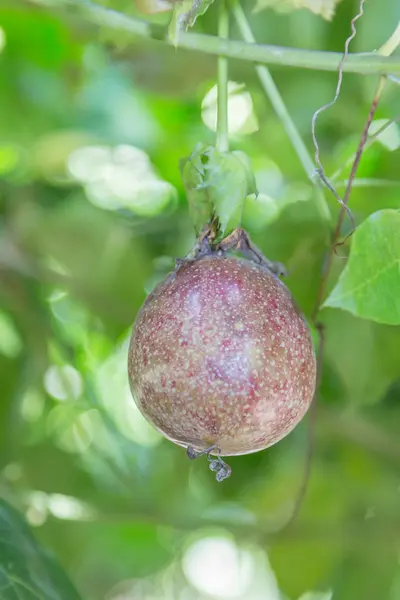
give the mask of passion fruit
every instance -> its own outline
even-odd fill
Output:
[[[287,435],[304,416],[313,398],[316,384],[316,361],[309,329],[290,292],[281,280],[267,267],[246,259],[215,253],[183,263],[151,292],[139,312],[133,330],[129,348],[128,371],[131,390],[135,401],[144,416],[169,440],[187,448],[189,457],[193,458],[202,452],[225,456],[251,453],[267,448]],[[209,468],[217,472],[223,465],[213,460]]]

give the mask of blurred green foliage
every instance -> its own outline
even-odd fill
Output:
[[[218,486],[204,461],[188,462],[183,450],[162,439],[142,418],[130,398],[126,370],[127,344],[132,323],[145,295],[192,246],[194,235],[179,169],[180,158],[191,155],[197,143],[214,144],[215,107],[203,101],[216,82],[216,58],[129,36],[113,37],[70,11],[57,10],[56,1],[43,8],[24,0],[0,0],[0,494],[7,502],[0,510],[0,597],[4,600],[39,598],[73,600],[75,596],[55,562],[39,549],[9,503],[21,510],[41,545],[53,551],[85,600],[203,600],[207,599],[398,600],[400,596],[399,550],[400,546],[400,328],[367,320],[336,308],[325,308],[320,315],[326,326],[326,349],[318,405],[312,473],[298,520],[288,530],[278,531],[292,510],[301,481],[307,449],[307,423],[268,451],[232,459],[233,477]],[[243,85],[230,102],[231,147],[250,156],[260,196],[248,199],[243,223],[267,257],[287,264],[287,283],[308,318],[312,313],[330,233],[315,206],[315,192],[248,62],[230,61],[230,80]],[[320,118],[317,130],[324,166],[329,175],[343,166],[356,149],[376,84],[376,78],[346,75],[340,101]],[[256,39],[266,43],[341,52],[357,2],[342,0],[331,24],[303,10],[284,15],[267,10],[250,18]],[[379,138],[364,153],[350,205],[358,225],[376,211],[400,208],[398,131],[395,125],[389,142]],[[333,97],[338,77],[333,73],[273,68],[272,73],[298,129],[312,152],[310,126],[313,111]],[[367,3],[352,50],[367,51],[382,46],[399,17],[399,5],[391,0]],[[388,83],[375,118],[380,121],[398,117],[399,85]],[[217,10],[214,6],[196,22],[196,31],[215,34]],[[100,3],[137,17],[132,1],[104,0]],[[332,291],[345,262],[336,255],[327,290]],[[39,575],[44,567],[59,580],[56,592]],[[326,194],[334,222],[339,209],[334,198]],[[10,574],[23,582],[17,592],[9,582]],[[337,180],[338,189],[349,173],[347,168]],[[168,23],[168,15],[156,15],[154,21]],[[393,306],[399,301],[388,292]]]
[[[46,598],[79,600],[76,591],[66,578],[59,566],[37,543],[26,525],[15,510],[0,499],[0,545],[2,566],[0,572],[0,584],[3,598],[8,598],[18,600],[22,598]]]

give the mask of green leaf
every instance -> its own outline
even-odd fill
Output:
[[[184,186],[186,190],[190,212],[196,231],[200,232],[204,225],[210,222],[214,217],[218,217],[220,228],[220,235],[225,236],[241,223],[243,209],[246,198],[249,194],[256,193],[255,181],[251,171],[248,159],[242,152],[232,152],[222,153],[217,151],[214,147],[199,145],[188,159],[183,162],[182,175]]]
[[[51,555],[37,543],[29,529],[17,511],[7,504],[4,500],[0,500],[0,594],[2,600],[80,600],[80,596],[59,565]]]
[[[336,5],[341,1],[339,0],[258,0],[254,10],[257,12],[269,8],[273,8],[280,12],[289,12],[297,9],[306,8],[312,12],[328,20],[332,19],[334,14]]]
[[[347,265],[342,273],[336,286],[323,305],[347,310],[353,314],[360,317],[391,325],[400,325],[400,319],[400,218],[400,211],[389,209],[377,212],[370,216],[355,232],[350,255]]]
[[[179,33],[186,31],[193,26],[198,16],[203,15],[212,3],[215,0],[182,0],[175,3],[173,13],[169,27],[169,36],[176,46],[179,42]]]

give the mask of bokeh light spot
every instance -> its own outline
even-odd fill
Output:
[[[47,493],[40,491],[33,491],[29,494],[28,501],[28,507],[25,514],[28,522],[32,526],[37,527],[41,526],[46,522],[48,514],[47,503]]]
[[[61,494],[50,494],[48,498],[47,504],[49,512],[58,519],[69,520],[81,520],[85,521],[95,519],[95,511],[88,505],[74,497]]]
[[[123,144],[115,147],[99,146],[88,146],[79,148],[72,152],[68,158],[67,165],[70,175],[84,186],[88,200],[100,208],[107,210],[128,209],[142,216],[153,216],[160,213],[178,197],[175,188],[169,183],[160,178],[156,173],[147,154],[143,151],[132,146]]]
[[[89,505],[74,497],[61,494],[47,494],[46,492],[38,490],[33,490],[27,494],[27,500],[28,506],[26,512],[26,516],[29,523],[34,526],[42,526],[46,520],[49,513],[58,519],[80,521],[89,521],[95,518],[95,510]]]
[[[255,569],[254,561],[251,553],[236,546],[234,542],[227,538],[221,537],[206,537],[191,544],[184,554],[182,564],[185,575],[189,582],[199,591],[218,598],[234,598],[242,596],[251,584]]]
[[[46,425],[47,431],[54,439],[56,444],[65,451],[75,453],[83,453],[89,448],[93,441],[94,437],[94,428],[98,422],[97,409],[92,409],[82,412],[78,412],[72,404],[60,404],[52,409],[48,415]]]
[[[96,419],[95,415],[97,412],[95,408],[80,414],[76,419],[72,427],[72,437],[76,450],[82,453],[86,451],[92,443],[94,436],[94,419]]]
[[[297,600],[332,600],[333,595],[333,591],[331,590],[330,590],[322,592],[323,591],[308,591],[301,595],[299,599]]]
[[[29,389],[25,394],[22,401],[21,406],[21,414],[24,420],[31,423],[37,422],[41,417],[43,413],[45,404],[45,399],[40,393],[40,392],[34,389]]]
[[[0,146],[0,174],[5,174],[9,173],[15,169],[18,165],[20,158],[19,152],[15,147],[11,146]]]
[[[0,26],[0,52],[3,50],[6,44],[6,37],[4,29]]]
[[[75,368],[70,365],[64,365],[60,366],[56,365],[52,365],[47,370],[44,376],[44,386],[48,394],[54,398],[63,401],[69,399],[75,399],[79,398],[83,390],[83,384],[81,375]]]
[[[17,481],[22,477],[23,471],[21,464],[13,462],[12,463],[8,463],[4,468],[3,473],[5,478],[10,481],[13,482]]]
[[[258,130],[258,123],[253,111],[253,103],[250,93],[246,90],[244,85],[230,81],[228,84],[228,129],[231,134],[238,133],[244,134],[251,133]],[[202,109],[202,119],[205,125],[213,131],[216,131],[217,125],[217,86],[215,85],[209,91],[203,99],[201,107]]]
[[[261,230],[271,223],[276,220],[279,215],[280,211],[279,203],[272,197],[262,193],[257,196],[254,194],[249,195],[246,200],[243,216],[243,220],[245,227],[251,230]]]
[[[146,447],[153,447],[158,445],[163,439],[162,435],[155,430],[147,421],[140,412],[132,398],[132,396],[128,386],[125,393],[125,407],[124,405],[125,418],[120,421],[121,429],[125,435],[140,445]]]
[[[159,444],[164,438],[146,420],[140,412],[132,398],[127,379],[126,370],[129,336],[125,343],[101,365],[97,368],[97,387],[99,391],[103,405],[112,417],[118,428],[125,437],[144,447],[153,447]]]
[[[0,353],[9,358],[16,358],[20,353],[22,349],[22,341],[16,328],[11,318],[7,314],[0,310]]]

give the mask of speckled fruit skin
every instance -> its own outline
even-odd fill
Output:
[[[203,450],[215,444],[223,456],[244,454],[259,451],[277,442],[289,433],[304,416],[312,400],[316,383],[316,362],[309,330],[285,285],[264,267],[250,261],[233,257],[211,255],[183,265],[159,284],[146,300],[138,315],[133,331],[129,348],[128,371],[132,394],[143,415],[166,437],[177,444]]]

